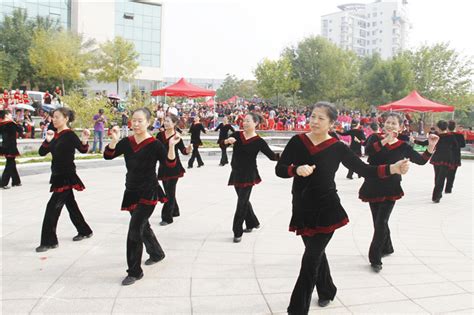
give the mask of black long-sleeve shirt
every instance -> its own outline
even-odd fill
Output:
[[[77,150],[82,153],[87,153],[88,149],[88,144],[84,145],[72,129],[66,129],[58,133],[55,133],[53,140],[49,143],[45,140],[39,150],[39,155],[44,156],[50,152],[52,155],[52,160],[51,167],[52,175],[57,175],[75,173],[76,171],[76,167],[74,163],[75,151]]]
[[[179,150],[182,154],[187,155],[186,148],[182,139],[175,145],[175,151],[176,163],[175,167],[167,167],[166,163],[160,163],[158,171],[158,180],[167,180],[179,178],[184,176],[185,170],[182,165],[179,155]],[[169,148],[169,141],[175,134],[168,138],[167,139],[165,131],[162,131],[157,134],[156,138],[165,146],[166,152]]]
[[[76,149],[77,150],[82,153],[86,153],[88,150],[88,144],[83,144],[75,132],[70,129],[66,129],[58,133],[55,133],[54,138],[49,143],[45,140],[39,149],[39,155],[44,156],[50,152],[52,156],[51,171],[51,177],[50,179],[51,187],[50,191],[55,192],[61,192],[70,189],[82,190],[86,187],[84,185],[76,173],[76,167],[74,162]]]
[[[156,168],[158,161],[162,164],[165,164],[169,167],[176,167],[176,159],[172,161],[167,158],[167,154],[165,146],[159,141],[152,137],[146,139],[137,144],[133,135],[122,139],[117,143],[115,149],[111,149],[107,145],[104,152],[104,159],[108,160],[113,159],[123,154],[124,156],[127,170],[125,186],[127,190],[136,191],[152,188],[157,186],[157,179]]]
[[[176,166],[176,159],[172,160],[168,159],[165,147],[161,142],[152,137],[146,139],[138,144],[133,136],[121,139],[112,150],[107,144],[104,153],[104,159],[108,160],[113,159],[123,154],[127,170],[125,184],[126,187],[122,201],[121,209],[127,211],[132,211],[136,209],[139,204],[150,205],[156,205],[157,201],[166,202],[167,200],[165,194],[158,182],[156,171],[157,162],[171,168]]]
[[[364,177],[382,178],[390,176],[390,170],[389,165],[370,166],[361,161],[359,157],[343,143],[333,137],[315,146],[306,134],[300,134],[292,137],[285,148],[276,167],[276,175],[283,178],[293,178],[292,193],[292,217],[290,223],[290,231],[294,231],[299,235],[311,236],[318,233],[330,233],[350,222],[338,196],[334,178],[340,164]],[[315,170],[310,176],[304,177],[296,175],[296,168],[303,165],[315,165]]]
[[[462,133],[452,132],[451,134],[455,137],[457,145],[456,147],[453,147],[453,153],[454,163],[456,166],[460,166],[461,164],[461,148],[465,147],[466,145],[465,139],[463,134]]]
[[[20,155],[17,146],[17,132],[21,133],[23,128],[12,121],[2,121],[0,124],[0,133],[2,136],[2,143],[0,149],[0,155],[3,155],[8,158],[15,157]]]
[[[235,132],[234,128],[229,124],[225,124],[221,123],[215,128],[215,131],[219,131],[219,137],[217,143],[221,143],[226,139],[228,138],[229,131]]]
[[[243,131],[239,131],[231,134],[231,136],[237,140],[233,145],[233,151],[231,165],[232,169],[228,184],[239,187],[251,186],[257,184],[261,181],[257,167],[257,156],[260,151],[271,160],[275,161],[279,159],[279,155],[272,151],[265,140],[257,135],[246,140]]]
[[[457,165],[455,157],[454,151],[458,149],[458,144],[456,138],[456,136],[450,133],[438,133],[439,139],[432,157],[430,163],[434,165],[438,165],[446,166],[450,168],[455,168]]]
[[[189,132],[191,135],[191,143],[197,145],[202,145],[202,142],[200,136],[201,132],[207,133],[206,132],[204,126],[200,123],[193,123],[190,127]]]
[[[366,142],[366,155],[368,155],[368,163],[371,165],[393,164],[400,160],[407,158],[412,162],[419,165],[424,165],[429,161],[431,154],[426,150],[422,155],[415,151],[410,145],[403,141],[399,140],[392,144],[388,144],[382,145],[382,135],[378,134],[372,134]],[[362,201],[369,202],[382,202],[387,200],[394,201],[400,199],[404,194],[401,185],[401,176],[396,174],[389,177],[381,179],[377,178],[366,178],[359,191],[359,197]]]

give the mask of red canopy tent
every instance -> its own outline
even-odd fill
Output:
[[[162,89],[152,91],[151,94],[153,96],[165,96],[174,97],[172,96],[180,97],[184,97],[193,98],[209,96],[215,96],[216,92],[212,90],[207,90],[197,86],[193,85],[188,82],[182,77],[178,82]]]
[[[223,103],[227,104],[228,103],[235,103],[233,104],[237,103],[240,97],[236,95],[224,101]]]
[[[450,106],[434,102],[430,100],[423,98],[418,92],[414,90],[409,95],[404,98],[394,102],[384,105],[378,106],[378,109],[382,111],[391,111],[414,112],[454,112],[454,106]]]
[[[213,98],[210,99],[202,104],[212,107],[214,107],[215,103]]]

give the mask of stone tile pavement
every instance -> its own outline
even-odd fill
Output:
[[[78,173],[88,188],[75,194],[84,215],[94,231],[94,237],[78,243],[72,241],[75,231],[64,208],[58,226],[59,248],[43,253],[35,253],[34,248],[39,245],[40,230],[46,204],[49,198],[48,172],[23,177],[23,186],[1,192],[1,244],[2,256],[1,301],[3,314],[99,313],[104,314],[134,313],[171,314],[285,314],[290,294],[298,273],[303,247],[302,241],[287,231],[291,208],[290,203],[291,180],[284,180],[274,176],[274,162],[259,158],[259,168],[264,181],[253,189],[251,200],[262,225],[261,229],[245,235],[241,243],[233,244],[231,225],[237,198],[232,187],[226,186],[230,167],[219,167],[217,157],[205,157],[205,167],[191,170],[179,181],[177,194],[182,216],[166,227],[159,226],[161,206],[157,207],[151,221],[154,230],[167,255],[166,259],[154,266],[144,266],[145,277],[132,286],[123,287],[119,284],[126,274],[125,244],[129,215],[119,210],[123,189],[125,167],[119,163],[111,163],[109,167],[81,168]],[[433,182],[432,166],[412,166],[409,174],[402,179],[406,196],[396,204],[390,223],[395,253],[384,259],[384,269],[378,274],[371,272],[366,254],[372,235],[371,217],[368,205],[357,200],[357,192],[363,180],[345,180],[346,169],[341,166],[336,179],[340,195],[351,221],[346,227],[337,230],[327,249],[333,279],[338,288],[336,299],[325,309],[317,307],[317,294],[313,295],[311,314],[425,313],[473,313],[473,161],[463,161],[463,166],[459,169],[453,194],[444,196],[440,204],[431,203],[430,198]]]

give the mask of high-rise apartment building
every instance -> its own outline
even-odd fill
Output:
[[[370,55],[374,53],[378,53],[384,58],[389,58],[408,47],[408,36],[410,25],[408,17],[408,5],[407,0],[378,0],[370,4],[355,3],[351,3],[338,6],[341,11],[321,16],[321,35],[333,43],[344,49],[351,50],[360,56]]]

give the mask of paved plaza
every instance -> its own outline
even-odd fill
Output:
[[[120,284],[126,273],[125,248],[129,214],[119,210],[124,186],[125,168],[122,161],[80,162],[78,173],[87,187],[85,191],[75,193],[79,206],[95,234],[92,238],[79,242],[71,242],[76,232],[64,208],[58,224],[59,248],[43,253],[36,253],[34,249],[39,245],[41,224],[49,197],[49,171],[34,175],[35,170],[48,169],[50,164],[22,166],[19,172],[32,175],[22,176],[23,186],[1,192],[2,286],[2,314],[134,313],[171,314],[285,314],[291,292],[298,273],[303,247],[301,239],[288,231],[291,208],[291,180],[277,178],[274,173],[274,162],[261,157],[258,162],[263,182],[252,190],[251,201],[263,228],[245,235],[241,243],[233,244],[231,226],[237,199],[233,187],[226,186],[231,167],[219,167],[217,157],[204,157],[205,167],[188,170],[184,178],[179,181],[177,194],[181,215],[172,225],[159,227],[161,206],[157,206],[151,224],[167,255],[164,261],[152,266],[143,266],[145,277],[132,286],[124,287]],[[453,193],[443,197],[440,204],[433,204],[430,197],[433,186],[433,169],[431,165],[423,166],[412,165],[409,174],[402,178],[406,196],[396,204],[390,223],[395,253],[383,259],[384,269],[379,274],[372,272],[368,263],[367,253],[372,234],[371,216],[368,204],[358,201],[357,194],[363,179],[346,180],[346,168],[340,167],[336,180],[342,202],[350,218],[350,224],[336,231],[327,249],[333,279],[338,289],[336,299],[325,309],[317,307],[317,293],[313,295],[311,314],[424,313],[473,313],[473,161],[463,161],[463,166],[459,169]]]

